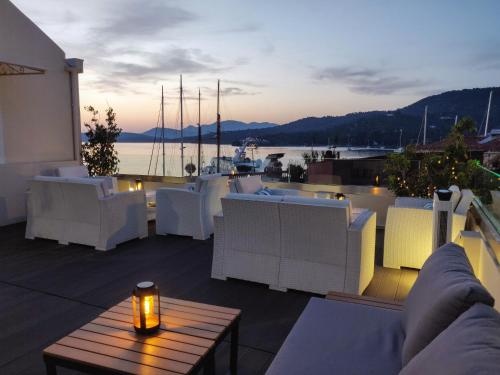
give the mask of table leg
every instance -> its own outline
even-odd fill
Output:
[[[56,366],[54,362],[45,358],[44,359],[45,364],[46,368],[46,371],[47,375],[56,375],[57,373]]]
[[[236,375],[237,373],[238,348],[239,332],[239,321],[240,320],[236,321],[232,329],[231,336],[231,342],[230,363],[230,372],[232,375]]]
[[[204,375],[214,375],[215,373],[215,349],[213,349],[208,353],[204,369]]]

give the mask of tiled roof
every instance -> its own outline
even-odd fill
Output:
[[[486,143],[478,143],[485,138],[481,137],[468,136],[470,137],[465,137],[465,141],[470,151],[475,152],[489,152],[493,151],[500,152],[500,137],[493,138],[492,140]],[[417,152],[438,152],[442,151],[447,147],[449,143],[448,139],[445,139],[425,145],[420,145],[416,147]]]

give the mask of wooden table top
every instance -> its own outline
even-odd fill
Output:
[[[48,347],[44,351],[44,355],[108,370],[111,369],[121,373],[132,374],[186,374],[191,372],[207,353],[226,332],[228,328],[241,314],[240,310],[164,297],[160,297],[161,327],[157,333],[150,335],[141,335],[136,333],[133,326],[131,297],[116,305],[89,323]]]

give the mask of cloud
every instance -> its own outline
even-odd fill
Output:
[[[275,49],[275,45],[270,42],[266,42],[265,44],[260,50],[263,55],[268,56],[274,54],[276,47]]]
[[[234,85],[251,87],[256,88],[260,88],[267,87],[267,85],[261,83],[253,82],[242,80],[224,80],[223,83],[233,84]]]
[[[172,48],[166,50],[161,53],[143,53],[140,55],[148,62],[144,64],[127,62],[118,62],[114,63],[114,74],[120,77],[135,78],[151,78],[156,79],[160,76],[168,74],[195,73],[199,73],[214,72],[220,70],[213,65],[217,61],[212,57],[207,55],[196,49]]]
[[[500,70],[500,44],[495,46],[490,46],[482,51],[478,53],[470,58],[469,63],[476,67],[477,69],[486,70]]]
[[[125,37],[136,37],[153,36],[166,29],[176,28],[180,25],[197,19],[195,14],[179,7],[170,5],[161,0],[149,0],[145,1],[129,0],[125,0],[115,4],[107,12],[112,15],[106,20],[104,25],[100,26],[95,29],[96,33],[100,38]]]
[[[384,71],[375,69],[365,68],[335,67],[329,67],[327,68],[317,69],[314,74],[314,78],[321,81],[334,81],[348,85],[351,91],[358,93],[376,95],[386,95],[408,90],[417,89],[426,85],[426,82],[416,79],[405,79],[392,75],[387,75]]]
[[[259,92],[255,92],[247,91],[238,87],[226,87],[221,90],[221,94],[224,96],[245,96],[249,95],[251,96],[260,94]]]
[[[242,24],[244,25],[240,25],[233,27],[229,27],[221,30],[221,32],[226,33],[248,33],[260,31],[261,27],[255,24]]]

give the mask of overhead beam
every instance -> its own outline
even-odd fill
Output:
[[[39,68],[31,67],[29,66],[11,63],[0,61],[0,76],[4,76],[25,75],[31,75],[44,74],[46,70]]]

